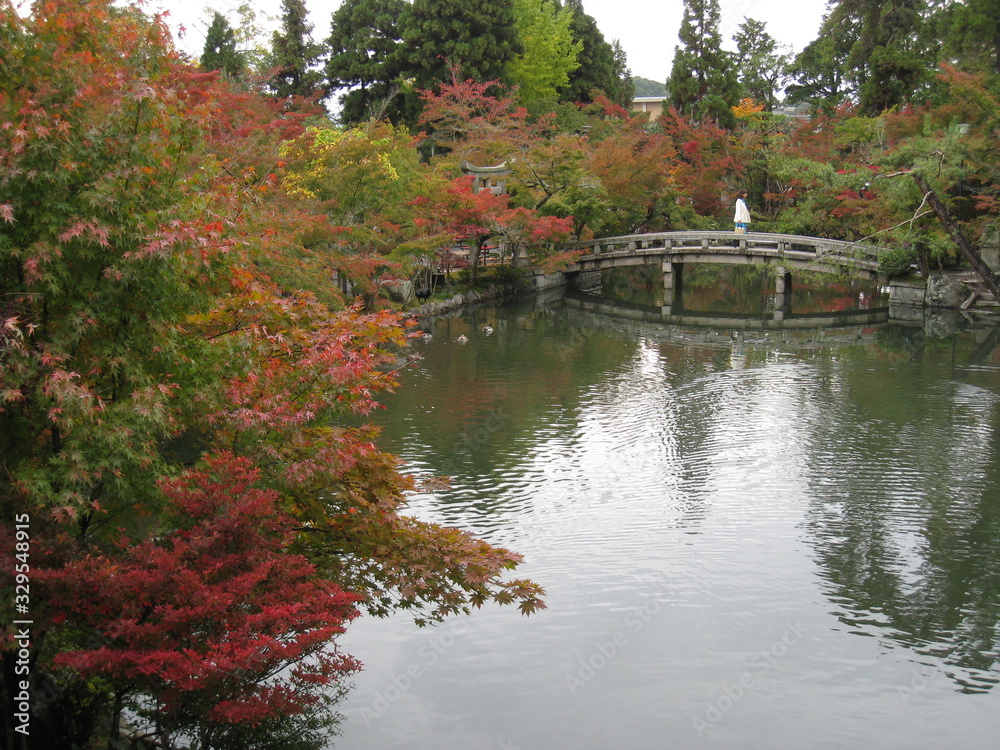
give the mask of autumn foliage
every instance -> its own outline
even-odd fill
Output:
[[[325,141],[307,129],[320,110],[278,101],[197,70],[175,56],[162,23],[104,0],[38,2],[24,19],[7,4],[0,12],[0,495],[5,550],[13,547],[13,518],[31,519],[31,683],[36,693],[54,680],[59,699],[37,708],[36,726],[49,722],[55,744],[88,743],[102,722],[126,713],[166,745],[196,736],[203,747],[253,746],[263,736],[309,737],[315,747],[344,677],[359,666],[334,648],[335,637],[358,611],[384,614],[404,606],[425,622],[492,601],[518,604],[525,613],[542,606],[538,584],[505,578],[520,558],[458,531],[404,516],[409,482],[363,421],[407,361],[408,326],[401,316],[369,304],[365,312],[330,282],[336,269],[375,274],[381,248],[370,248],[371,262],[357,263],[360,233],[345,247],[345,224],[363,221],[397,232],[388,203],[375,200],[416,167],[381,135]],[[341,176],[327,196],[309,187],[310,168]],[[4,651],[3,699],[10,706],[16,686],[10,649]],[[16,741],[6,712],[5,741]],[[69,719],[99,713],[92,725]],[[368,201],[346,204],[348,190]],[[387,156],[366,162],[369,149]]]
[[[745,99],[735,110],[736,129],[692,122],[671,109],[653,123],[597,94],[591,103],[532,115],[498,84],[460,80],[456,73],[421,93],[420,134],[373,121],[348,129],[337,127],[314,102],[275,98],[251,78],[233,84],[178,57],[161,20],[105,0],[38,0],[23,17],[8,3],[0,7],[0,538],[6,551],[17,543],[12,519],[31,519],[32,687],[56,686],[48,711],[55,743],[84,745],[124,711],[166,744],[197,737],[202,747],[253,747],[263,736],[274,745],[320,746],[330,700],[358,664],[335,649],[335,638],[357,613],[388,614],[403,608],[424,624],[494,601],[529,613],[543,606],[539,584],[509,577],[521,558],[463,532],[406,516],[406,498],[414,487],[365,420],[409,363],[410,323],[386,301],[388,287],[426,271],[460,241],[470,246],[473,283],[479,251],[489,243],[549,271],[573,258],[558,247],[564,239],[678,229],[730,227],[732,193],[748,188],[756,228],[839,238],[891,237],[926,270],[955,256],[912,181],[893,178],[913,171],[934,185],[972,235],[988,230],[998,211],[995,144],[1000,107],[985,78],[944,67],[940,79],[953,101],[861,117],[850,102],[799,119],[780,117]],[[476,190],[468,164],[505,167],[505,190]],[[9,707],[15,690],[12,630],[4,631],[2,698]],[[4,713],[5,742],[14,747],[11,716]],[[9,568],[3,594],[13,601]]]
[[[64,625],[74,644],[53,657],[54,668],[71,668],[84,677],[101,676],[112,685],[119,706],[149,717],[156,738],[167,744],[180,733],[194,734],[205,748],[229,725],[256,724],[300,713],[321,702],[324,687],[360,667],[353,659],[337,653],[331,641],[357,613],[354,605],[361,598],[316,575],[315,567],[305,556],[287,552],[295,537],[297,521],[281,510],[279,493],[254,487],[259,476],[248,460],[229,455],[209,456],[204,467],[160,483],[167,501],[158,522],[176,525],[153,538],[112,537],[106,550],[82,550],[63,561],[45,558],[65,556],[72,543],[56,538],[39,551],[36,579],[46,615],[54,626]]]

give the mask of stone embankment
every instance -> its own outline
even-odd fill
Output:
[[[522,293],[538,292],[566,285],[566,278],[562,273],[546,274],[538,270],[529,270],[530,275],[520,284],[501,284],[458,294],[444,300],[429,301],[421,305],[406,310],[407,313],[419,317],[441,315],[471,305],[484,302],[493,302]]]
[[[991,316],[1000,316],[1000,304],[984,287],[973,272],[956,272],[945,275],[935,274],[926,279],[906,280],[894,279],[889,282],[890,294],[890,305],[898,310],[900,306],[912,308],[915,314],[918,309],[948,309]],[[567,277],[561,273],[546,274],[539,269],[530,269],[528,278],[520,284],[501,284],[463,293],[458,293],[447,299],[432,301],[407,309],[406,312],[418,317],[441,315],[472,305],[485,302],[493,302],[519,294],[545,291],[567,285]]]
[[[952,309],[991,315],[1000,314],[1000,304],[971,271],[946,274],[933,274],[926,279],[906,280],[894,279],[889,282],[891,303],[923,308],[944,309]]]

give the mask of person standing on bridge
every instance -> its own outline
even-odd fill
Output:
[[[735,232],[738,234],[744,234],[748,229],[751,219],[749,211],[745,201],[748,194],[745,189],[741,189],[736,193],[735,212],[734,218]]]

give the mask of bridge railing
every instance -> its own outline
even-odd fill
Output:
[[[879,254],[885,249],[871,244],[787,234],[752,232],[740,234],[730,231],[681,231],[625,235],[568,243],[563,249],[588,251],[586,255],[604,256],[614,254],[642,254],[643,250],[661,253],[664,249],[682,253],[686,251],[722,251],[738,249],[745,252],[758,252],[770,254],[786,254],[817,259],[825,259],[832,262],[845,261],[872,266],[877,265]]]

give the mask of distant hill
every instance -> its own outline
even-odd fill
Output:
[[[664,83],[641,77],[635,76],[633,80],[635,87],[635,97],[656,96],[665,96],[667,92]]]

